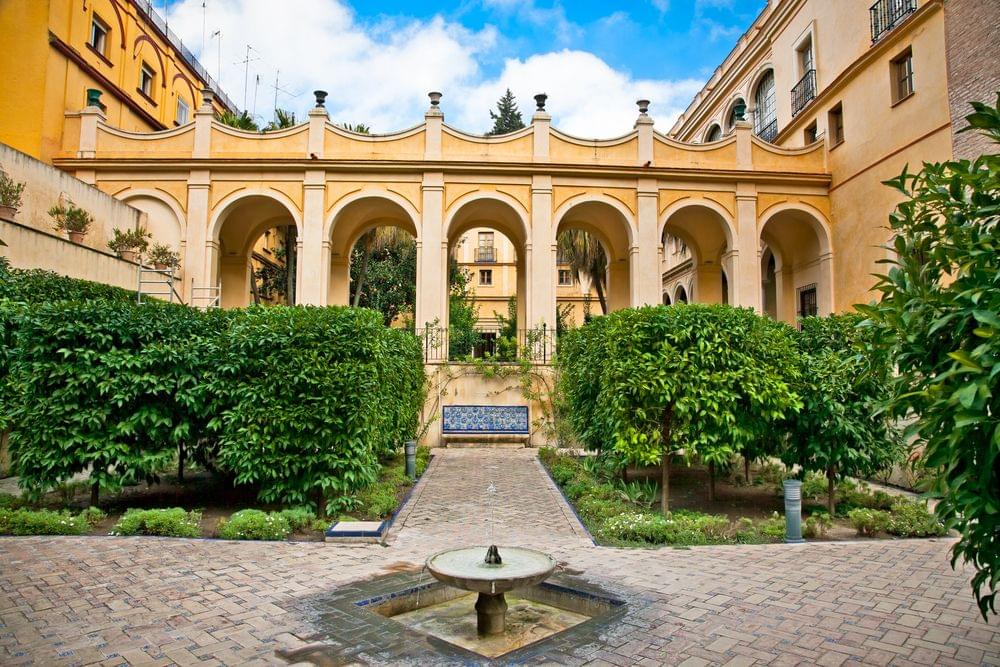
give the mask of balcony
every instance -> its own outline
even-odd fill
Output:
[[[916,11],[916,0],[880,0],[870,7],[871,35],[873,44]]]
[[[777,119],[774,119],[766,125],[759,129],[756,133],[759,138],[772,144],[777,134]]]
[[[475,257],[475,263],[496,263],[496,248],[493,246],[480,246],[476,248]]]
[[[793,117],[801,111],[815,98],[817,93],[816,86],[816,73],[814,69],[810,69],[805,75],[792,89],[791,94],[792,115]]]

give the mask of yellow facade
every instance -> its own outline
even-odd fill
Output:
[[[8,92],[0,100],[0,141],[47,163],[61,150],[66,126],[65,112],[76,112],[85,106],[89,88],[99,90],[109,124],[134,133],[162,130],[193,120],[194,112],[201,103],[201,89],[217,86],[157,17],[153,18],[147,5],[128,0],[4,0],[0,5],[0,32],[5,38],[4,55],[0,59],[0,78]],[[216,112],[233,106],[217,94]]]
[[[817,145],[831,179],[825,214],[832,222],[831,233],[836,290],[834,309],[841,312],[871,299],[872,274],[883,270],[878,260],[886,258],[887,220],[901,196],[881,183],[899,174],[905,166],[951,159],[956,124],[949,106],[949,71],[954,72],[962,55],[949,48],[945,17],[960,26],[971,4],[952,0],[839,0],[771,0],[668,134],[676,140],[706,144],[706,148],[721,145],[730,131],[735,106],[742,102],[755,133],[786,150]],[[762,248],[762,273],[767,274],[770,257],[782,254],[781,248]],[[757,198],[762,212],[784,196]],[[991,15],[974,19],[1000,21],[1000,7],[994,4]],[[993,71],[983,73],[1000,87],[1000,76],[993,62]],[[768,163],[755,145],[754,165]],[[809,200],[810,207],[820,209],[824,204]],[[989,2],[975,7],[980,13]]]

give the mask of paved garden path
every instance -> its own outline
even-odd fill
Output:
[[[483,540],[489,481],[496,485],[496,510],[505,520],[494,528],[498,542],[530,544],[550,551],[587,580],[629,601],[623,621],[576,644],[554,647],[540,662],[613,665],[838,665],[850,663],[872,665],[1000,665],[1000,618],[988,625],[979,618],[968,587],[968,571],[953,572],[946,562],[951,540],[893,540],[783,545],[703,547],[688,549],[623,550],[596,547],[586,541],[529,452],[446,452],[436,458],[397,525],[391,545],[342,546],[316,543],[255,543],[149,538],[0,538],[0,665],[143,664],[280,664],[275,651],[302,650],[339,632],[338,656],[324,664],[410,664],[385,636],[358,626],[323,626],[324,607],[334,595],[363,595],[371,577],[396,573],[416,576],[427,554],[450,545]],[[402,646],[432,650],[410,635]]]

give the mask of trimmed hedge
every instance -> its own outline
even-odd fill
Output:
[[[239,483],[257,484],[262,501],[336,509],[339,499],[376,481],[382,459],[414,434],[423,400],[425,379],[419,342],[409,333],[384,327],[378,312],[351,308],[265,307],[205,312],[166,303],[136,305],[128,291],[45,275],[44,293],[57,300],[46,304],[0,300],[0,408],[9,428],[12,463],[29,497],[36,497],[86,469],[101,489],[114,490],[140,481],[157,482],[157,473],[181,453],[231,475]],[[37,272],[0,272],[0,294],[15,298],[41,279]]]

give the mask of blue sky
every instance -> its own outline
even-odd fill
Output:
[[[210,35],[221,30],[221,80],[229,95],[242,107],[246,85],[246,106],[263,121],[273,113],[275,76],[279,80],[278,106],[302,114],[310,107],[312,89],[323,88],[330,92],[329,108],[334,121],[365,122],[381,133],[420,123],[428,90],[441,89],[447,123],[474,133],[489,129],[488,110],[505,87],[512,88],[525,112],[530,110],[532,94],[547,91],[555,124],[569,133],[595,137],[617,136],[630,130],[636,114],[634,102],[637,97],[650,97],[658,129],[665,132],[762,8],[766,0],[637,0],[621,3],[537,0],[451,0],[446,2],[314,0],[173,0],[162,12],[187,45],[198,54],[214,77],[220,69],[220,39]],[[248,43],[254,50],[248,78],[241,64]]]

